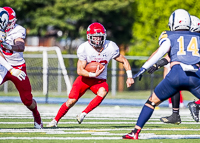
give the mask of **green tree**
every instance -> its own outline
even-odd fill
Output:
[[[162,31],[169,30],[168,25],[168,20],[172,12],[177,9],[184,9],[188,11],[191,15],[195,15],[200,18],[200,14],[198,11],[200,7],[200,1],[196,0],[184,0],[184,2],[181,0],[175,0],[177,1],[169,0],[137,0],[135,1],[137,6],[135,17],[135,21],[133,24],[132,35],[133,33],[133,38],[131,41],[131,45],[129,55],[146,56],[150,56],[158,47],[158,39]]]

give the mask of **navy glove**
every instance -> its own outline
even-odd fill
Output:
[[[139,77],[139,82],[141,80],[142,76],[142,74],[147,70],[145,68],[141,67],[139,72],[134,75],[133,77],[134,79],[138,77]]]

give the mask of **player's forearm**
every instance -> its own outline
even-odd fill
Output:
[[[83,69],[77,69],[77,73],[80,77],[81,76],[89,77],[89,72]]]
[[[24,52],[25,47],[25,43],[21,41],[16,41],[14,46],[13,44],[12,46],[12,50],[18,52]]]

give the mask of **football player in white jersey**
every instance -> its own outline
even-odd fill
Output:
[[[0,51],[0,83],[1,83],[3,79],[1,75],[5,75],[7,72],[8,71],[14,76],[15,76],[20,80],[24,80],[26,76],[26,74],[22,71],[20,69],[16,69],[11,66],[5,59],[2,53]],[[0,44],[5,41],[6,37],[6,35],[5,30],[8,24],[9,20],[9,16],[6,10],[2,8],[0,8]]]
[[[26,73],[26,66],[25,61],[23,57],[23,52],[25,48],[25,41],[24,41],[26,34],[26,29],[20,25],[16,24],[16,14],[14,10],[12,8],[8,7],[2,7],[8,12],[9,16],[9,22],[7,27],[5,31],[7,35],[6,40],[1,43],[1,47],[0,50],[4,56],[8,63],[16,69],[20,69]],[[44,128],[43,127],[42,121],[40,115],[40,114],[37,109],[37,104],[35,100],[33,98],[31,91],[31,85],[28,76],[26,76],[25,80],[19,80],[8,72],[2,76],[3,80],[1,84],[3,84],[5,81],[10,80],[14,83],[20,95],[20,97],[24,105],[31,111],[32,111],[34,119],[34,127],[38,129]]]
[[[96,96],[82,112],[81,114],[77,115],[77,120],[80,125],[81,123],[87,114],[97,107],[103,100],[106,96],[109,90],[109,89],[108,85],[106,81],[107,77],[107,67],[110,60],[113,59],[123,64],[127,74],[127,82],[126,80],[127,87],[130,87],[134,82],[130,65],[128,61],[124,56],[119,53],[119,48],[114,42],[107,40],[106,39],[106,31],[103,25],[99,23],[95,22],[90,25],[89,26],[87,30],[87,37],[88,41],[85,42],[78,47],[77,54],[78,58],[77,69],[78,76],[79,75],[73,84],[72,89],[70,92],[68,100],[64,103],[63,103],[58,112],[56,116],[47,126],[48,127],[57,127],[58,122],[79,99],[86,91],[88,89],[90,89]],[[105,66],[101,69],[97,68],[96,72],[94,73],[89,72],[84,69],[87,64],[92,62],[98,62],[104,65]]]

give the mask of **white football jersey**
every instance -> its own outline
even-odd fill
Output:
[[[4,56],[8,62],[9,63],[13,66],[17,66],[22,64],[26,62],[25,61],[23,57],[23,52],[18,52],[9,50],[5,48],[0,47],[2,48],[0,49]],[[10,44],[10,45],[14,45],[14,40],[18,38],[20,38],[25,39],[26,35],[26,29],[23,27],[17,24],[16,23],[14,28],[15,29],[13,29],[8,32],[7,33],[6,42]]]
[[[114,42],[107,40],[106,40],[103,46],[105,48],[100,53],[95,50],[87,41],[80,45],[77,50],[77,55],[80,61],[81,60],[87,61],[87,63],[94,62],[98,62],[104,65],[105,67],[104,71],[97,77],[95,78],[102,79],[107,79],[107,67],[110,60],[117,57],[120,53],[119,52],[119,48]]]

